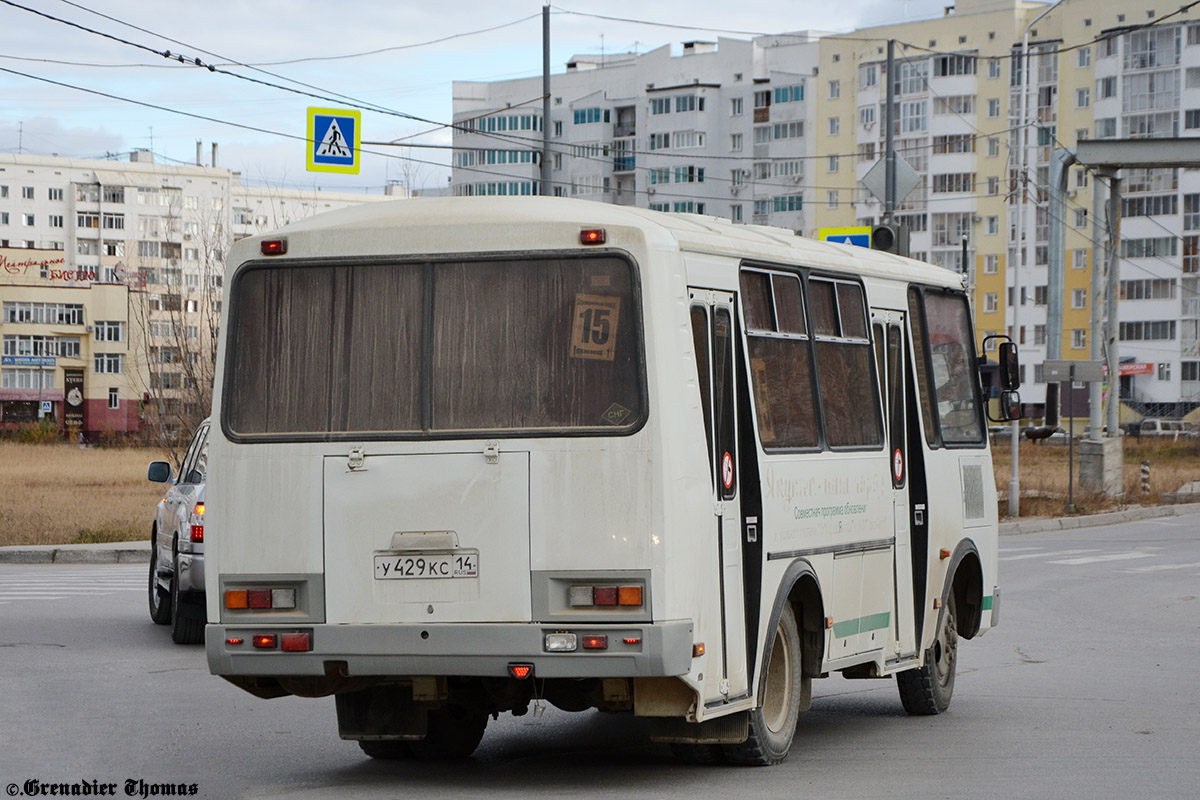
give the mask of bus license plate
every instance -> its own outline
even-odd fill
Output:
[[[478,577],[478,551],[444,554],[419,554],[415,553],[378,555],[374,555],[374,577],[378,580],[403,579],[437,579],[470,578]]]

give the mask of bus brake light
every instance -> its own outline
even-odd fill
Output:
[[[604,229],[586,229],[581,231],[580,236],[580,243],[586,245],[597,245],[606,243],[606,233]]]

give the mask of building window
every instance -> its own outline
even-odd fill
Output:
[[[986,235],[994,235],[998,234],[999,224],[999,216],[988,216],[986,219]]]
[[[997,98],[988,98],[987,113],[988,118],[998,118],[1000,115],[1000,100]]]
[[[64,219],[63,215],[49,215],[49,226],[52,228],[64,228]]]
[[[1078,248],[1072,250],[1072,268],[1078,270],[1087,269],[1087,249],[1082,248]]]
[[[998,255],[994,254],[990,254],[984,256],[984,274],[996,274],[998,271]]]
[[[1087,209],[1074,209],[1074,227],[1079,228],[1085,227],[1087,223]]]
[[[839,135],[840,129],[840,117],[829,117],[828,122],[829,136],[835,136]]]
[[[1087,289],[1072,289],[1072,309],[1085,309],[1086,307]]]
[[[827,171],[832,173],[839,171],[839,166],[840,160],[838,155],[832,155],[828,157]]]
[[[1086,88],[1077,89],[1076,108],[1087,108],[1090,104],[1090,89],[1085,87]]]
[[[986,293],[984,299],[984,309],[985,313],[994,313],[998,311],[999,306],[998,301],[998,297],[996,293]]]
[[[120,405],[119,400],[119,391],[118,387],[110,387],[108,391],[108,408],[114,410],[119,409]]]
[[[826,206],[830,209],[836,209],[839,204],[839,192],[835,190],[831,190],[827,192],[827,201]]]
[[[1161,362],[1157,364],[1157,379],[1160,381],[1171,381],[1171,364],[1168,362]]]
[[[1077,50],[1077,67],[1084,68],[1091,66],[1091,51],[1090,47],[1085,47]]]
[[[731,133],[730,146],[731,151],[741,151],[743,148],[743,133],[736,133],[732,134]]]
[[[64,198],[64,190],[61,188],[50,188],[48,191],[48,199],[51,201],[62,201]]]
[[[22,214],[22,225],[24,226],[31,227],[35,225],[35,215],[30,213],[31,214]]]
[[[1072,349],[1085,349],[1087,346],[1087,329],[1073,329],[1072,332],[1071,345]]]
[[[829,95],[829,99],[840,99],[840,80],[831,80],[828,85]]]
[[[1035,324],[1034,329],[1034,345],[1042,345],[1046,344],[1047,334],[1047,326],[1045,325]]]
[[[35,193],[34,187],[28,186],[22,188],[22,198],[24,199],[33,200]]]
[[[563,134],[563,122],[560,120],[553,122],[553,133],[555,137],[561,137]]]
[[[124,355],[120,353],[96,353],[94,360],[94,372],[97,374],[121,374],[123,371],[123,365]]]
[[[987,153],[988,157],[997,157],[1000,153],[1000,145],[999,138],[988,138],[988,151]]]
[[[740,204],[733,204],[731,207],[731,221],[735,223],[739,223],[743,222],[743,206]]]
[[[988,78],[993,79],[999,78],[1001,75],[1001,65],[998,59],[993,58],[988,60]]]
[[[738,97],[736,98],[731,98],[731,116],[739,116],[743,115],[743,97]]]

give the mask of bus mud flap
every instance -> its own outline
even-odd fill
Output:
[[[650,739],[655,742],[709,744],[737,744],[746,741],[749,732],[748,727],[749,711],[743,711],[698,723],[691,723],[679,718],[650,718]]]

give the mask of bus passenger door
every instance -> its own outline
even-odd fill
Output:
[[[691,288],[691,322],[704,415],[713,503],[713,522],[709,541],[715,553],[717,568],[711,579],[720,593],[721,635],[716,647],[711,641],[706,645],[710,654],[719,649],[720,681],[706,681],[705,702],[711,706],[744,697],[748,691],[745,637],[745,610],[740,538],[742,526],[739,490],[738,442],[735,374],[735,339],[733,294]]]
[[[916,657],[918,646],[915,629],[915,612],[912,589],[913,581],[910,509],[909,451],[907,446],[906,381],[904,314],[897,312],[876,312],[874,320],[876,343],[887,420],[890,478],[893,492],[894,572],[894,593],[893,649],[888,655],[889,660]]]

